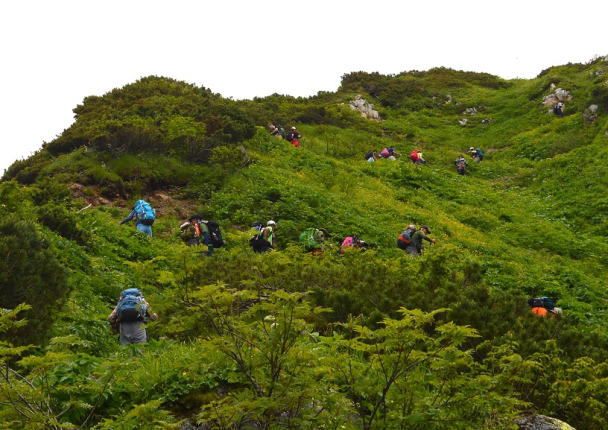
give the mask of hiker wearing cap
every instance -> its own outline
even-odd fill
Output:
[[[266,227],[262,227],[261,223],[257,223],[252,226],[254,228],[258,231],[254,236],[250,238],[250,244],[254,252],[260,253],[270,251],[274,249],[275,245],[275,238],[276,222],[270,219],[267,223]]]
[[[214,247],[211,237],[211,233],[208,224],[209,222],[203,218],[200,214],[194,214],[185,222],[180,225],[180,231],[182,232],[183,238],[188,246],[193,246],[201,244],[201,243],[207,246],[207,251],[203,252],[203,255],[212,256]]]
[[[470,147],[468,152],[471,156],[475,162],[479,162],[483,160],[484,154],[482,150],[480,148]]]
[[[296,127],[291,127],[291,130],[287,133],[286,138],[294,147],[299,147],[300,145],[299,138],[300,140],[302,136],[298,133]]]
[[[431,234],[431,232],[428,226],[422,226],[412,234],[410,243],[408,245],[405,250],[407,254],[416,256],[421,255],[423,246],[422,241],[424,240],[430,243],[435,243],[436,241],[435,239],[431,239],[427,236]]]
[[[466,168],[468,164],[466,160],[462,154],[460,154],[458,158],[455,161],[455,163],[457,170],[460,175],[465,175],[466,172]]]
[[[282,138],[281,132],[279,127],[278,127],[273,124],[269,124],[268,127],[270,131],[270,134],[275,137]]]

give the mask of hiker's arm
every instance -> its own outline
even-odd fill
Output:
[[[117,319],[117,307],[116,307],[107,318],[110,323],[115,323]]]
[[[434,239],[432,239],[425,235],[422,239],[428,241],[430,243],[435,243],[436,240]]]
[[[179,228],[181,229],[179,230],[184,230],[186,228],[191,225],[190,221],[187,221],[182,224],[181,224]]]
[[[128,217],[121,221],[120,223],[121,225],[130,221],[131,220],[132,220],[136,213],[135,210],[132,210]]]
[[[150,305],[146,302],[147,306],[148,304],[146,312],[150,320],[154,321],[158,320],[158,316],[156,313],[152,312]]]

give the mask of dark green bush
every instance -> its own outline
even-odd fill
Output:
[[[0,221],[0,302],[4,308],[13,308],[21,303],[26,303],[32,306],[32,310],[25,312],[25,318],[30,322],[25,327],[18,329],[13,335],[13,341],[20,344],[39,343],[45,339],[48,330],[56,317],[59,310],[64,303],[69,290],[65,271],[46,241],[39,234],[34,223],[20,220],[13,217],[9,217]]]
[[[61,205],[51,203],[40,207],[38,210],[39,222],[67,239],[72,240],[82,245],[84,245],[89,242],[91,238],[90,234],[79,226],[77,216],[67,210]]]

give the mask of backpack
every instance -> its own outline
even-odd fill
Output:
[[[415,162],[416,161],[418,161],[418,152],[415,150],[413,150],[410,154],[410,159]]]
[[[405,229],[400,235],[398,239],[398,241],[402,241],[405,245],[409,245],[412,241],[412,237],[414,233],[416,230],[409,229]]]
[[[542,307],[548,310],[553,310],[555,306],[555,303],[556,299],[544,296],[543,297],[528,299],[528,303],[531,308],[538,307]]]
[[[121,292],[120,298],[117,305],[118,321],[121,322],[132,322],[141,321],[146,322],[147,318],[147,305],[143,296],[137,288],[130,288]]]
[[[206,224],[208,228],[209,232],[210,240],[214,248],[221,248],[225,243],[221,235],[219,226],[216,222],[212,221],[207,221]]]
[[[315,238],[315,234],[318,230],[315,228],[309,228],[304,230],[299,237],[299,241],[304,247],[306,251],[311,251],[319,246],[319,244]]]
[[[479,148],[476,148],[476,154],[479,159],[483,159],[484,155],[483,151]]]
[[[367,160],[373,157],[374,155],[373,151],[369,151],[371,152],[366,153],[364,157],[365,157],[365,160]]]
[[[154,223],[155,219],[155,210],[149,203],[144,200],[138,200],[134,206],[134,211],[135,211],[138,223],[150,226]]]
[[[391,154],[390,151],[386,148],[385,148],[381,151],[380,155],[384,158],[388,158]]]

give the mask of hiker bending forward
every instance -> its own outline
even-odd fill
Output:
[[[157,321],[158,317],[157,313],[152,313],[149,305],[138,289],[132,288],[122,292],[119,301],[117,305],[108,317],[108,320],[114,329],[120,333],[120,344],[138,344],[147,342],[147,333],[145,328],[148,318],[153,321]]]
[[[435,243],[436,241],[435,239],[431,239],[427,236],[431,233],[428,226],[423,226],[412,235],[411,241],[405,250],[408,254],[417,256],[421,255],[423,246],[422,241],[424,240],[430,243]]]

